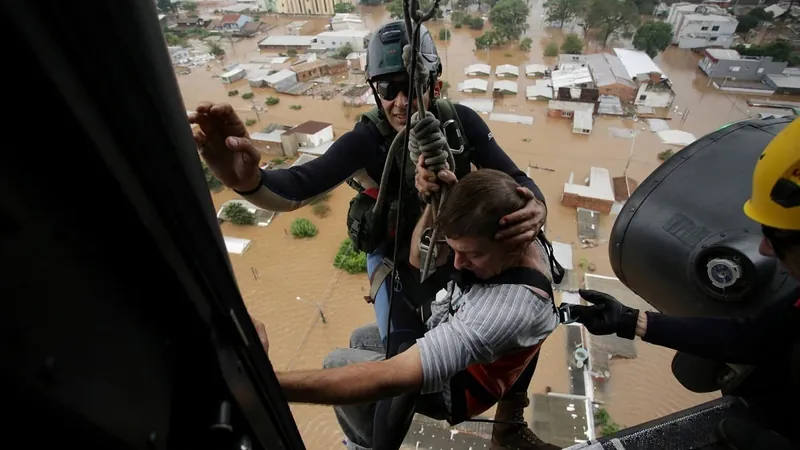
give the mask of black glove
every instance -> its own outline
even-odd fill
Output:
[[[570,307],[570,313],[577,321],[585,326],[590,333],[597,335],[605,335],[616,333],[620,338],[634,339],[639,310],[625,306],[613,297],[601,292],[590,290],[579,290],[580,297],[593,304],[592,306],[575,305]]]
[[[729,448],[737,450],[759,450],[763,449],[776,450],[795,450],[790,441],[774,432],[765,428],[753,421],[748,419],[736,417],[729,417],[722,420],[717,427],[717,434],[721,441],[726,444]]]

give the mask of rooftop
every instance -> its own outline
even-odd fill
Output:
[[[707,55],[717,60],[736,60],[740,59],[740,55],[737,50],[730,49],[726,49],[710,48],[705,51]]]
[[[313,36],[306,36],[302,35],[298,36],[290,35],[272,35],[258,42],[258,46],[311,46],[316,37]]]
[[[552,79],[552,85],[555,92],[562,87],[568,87],[586,83],[591,83],[593,80],[590,71],[588,67],[581,67],[574,70],[559,70],[553,71],[551,75]]]
[[[472,64],[464,67],[464,74],[471,74],[481,73],[489,75],[491,72],[491,67],[487,64]]]
[[[614,51],[623,65],[631,80],[635,79],[639,75],[654,72],[660,73],[663,80],[669,77],[662,71],[648,55],[642,51],[614,48]]]
[[[365,29],[347,29],[349,30],[326,31],[319,33],[317,37],[359,37],[363,38],[368,36],[370,33],[370,31]]]
[[[507,74],[519,75],[519,67],[514,65],[508,64],[497,65],[495,72],[496,75]]]
[[[686,14],[684,16],[685,20],[691,21],[710,22],[722,22],[739,23],[734,17],[730,16],[714,14]]]
[[[267,133],[261,132],[251,133],[250,138],[255,141],[267,142],[280,143],[281,141],[280,136],[286,131],[279,129]]]
[[[780,74],[769,74],[765,76],[771,80],[774,84],[780,88],[787,88],[800,89],[800,76],[796,76]]]
[[[589,185],[566,183],[564,185],[564,192],[578,195],[582,197],[591,198],[614,201],[615,200],[611,183],[611,179],[608,169],[596,167],[590,167]]]
[[[315,134],[325,129],[325,128],[332,127],[332,124],[323,122],[313,121],[308,121],[298,125],[284,133],[285,135],[289,135],[297,133],[308,134]]]
[[[587,61],[592,75],[597,86],[606,86],[614,84],[621,84],[633,87],[634,85],[620,59],[614,55],[603,53],[587,55]]]

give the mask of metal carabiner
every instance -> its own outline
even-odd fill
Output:
[[[557,308],[558,312],[559,320],[561,324],[569,324],[573,323],[577,321],[577,317],[573,317],[571,309],[572,305],[568,303],[563,303]]]
[[[459,140],[460,145],[460,149],[454,149],[450,148],[451,154],[459,154],[463,153],[465,149],[463,143],[463,139],[461,135],[461,132],[458,126],[455,126],[456,134]],[[443,124],[441,128],[445,136],[445,139],[447,139],[447,127],[455,124],[455,119],[450,119]],[[449,146],[449,139],[448,141],[448,148]]]

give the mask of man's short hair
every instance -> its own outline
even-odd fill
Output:
[[[475,237],[483,237],[492,240],[500,227],[499,223],[502,217],[519,210],[524,207],[527,202],[516,189],[520,186],[513,178],[506,173],[490,169],[481,169],[470,173],[457,182],[450,192],[437,218],[436,225],[446,238]]]

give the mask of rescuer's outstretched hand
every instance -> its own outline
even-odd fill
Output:
[[[190,123],[199,125],[199,130],[194,130],[194,138],[201,156],[205,161],[212,173],[224,184],[229,187],[242,192],[253,191],[261,185],[259,166],[260,156],[250,141],[245,125],[229,104],[214,104],[206,102],[200,104],[194,113],[190,114],[188,119]]]
[[[500,222],[502,228],[495,236],[495,240],[506,240],[513,244],[523,244],[532,242],[536,237],[544,224],[547,216],[547,212],[545,204],[537,199],[531,191],[525,187],[518,187],[517,191],[527,202],[523,208],[502,218]]]
[[[639,311],[624,305],[608,294],[592,290],[579,290],[579,295],[593,306],[574,305],[570,307],[570,314],[586,327],[589,332],[596,335],[606,335],[616,333],[620,338],[633,339],[635,335]]]

